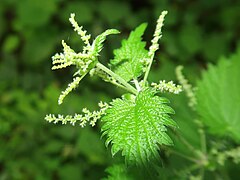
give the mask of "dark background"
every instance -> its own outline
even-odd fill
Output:
[[[148,22],[148,27],[144,36],[148,46],[153,34],[156,21],[162,10],[168,10],[169,14],[166,17],[159,51],[156,56],[156,62],[150,75],[151,80],[156,82],[160,79],[170,80],[175,79],[174,68],[180,64],[184,65],[187,76],[191,83],[195,84],[196,80],[200,77],[200,73],[208,63],[216,64],[220,56],[227,56],[235,51],[240,44],[240,1],[235,0],[177,0],[173,1],[159,0],[140,1],[136,0],[113,0],[109,1],[91,0],[85,1],[73,0],[0,0],[0,7],[0,137],[0,180],[11,179],[98,179],[106,176],[104,170],[116,160],[111,157],[109,150],[105,148],[103,140],[100,140],[100,130],[99,125],[93,128],[89,127],[83,128],[77,127],[49,124],[44,119],[45,115],[50,113],[73,114],[80,111],[84,106],[92,110],[97,109],[97,104],[100,100],[108,102],[113,98],[121,95],[122,91],[96,78],[91,79],[87,77],[80,84],[79,88],[68,96],[62,106],[58,106],[57,100],[60,93],[72,79],[73,68],[69,68],[51,72],[51,56],[62,51],[61,40],[64,39],[75,50],[81,50],[81,41],[79,37],[73,30],[68,20],[71,12],[75,13],[77,21],[94,37],[109,28],[115,28],[121,31],[121,35],[108,37],[100,58],[101,62],[106,63],[113,57],[112,49],[120,47],[121,39],[126,38],[130,31],[143,22]]]

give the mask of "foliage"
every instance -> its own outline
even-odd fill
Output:
[[[112,107],[106,111],[107,115],[103,117],[102,121],[105,122],[102,128],[104,134],[108,136],[106,143],[107,145],[111,143],[112,145],[112,155],[116,154],[118,151],[122,150],[122,154],[126,157],[126,162],[136,162],[139,164],[146,164],[147,161],[150,161],[155,158],[159,158],[158,151],[158,145],[173,145],[172,141],[166,133],[166,126],[177,127],[176,123],[172,120],[168,114],[173,114],[174,110],[165,104],[169,101],[158,96],[154,96],[155,92],[151,89],[145,89],[132,99],[127,99],[127,98],[112,100],[114,101],[110,103]]]
[[[174,136],[175,142],[179,141],[182,143],[176,143],[176,147],[168,151],[172,156],[170,156],[170,162],[175,163],[177,160],[174,155],[181,157],[192,163],[185,162],[184,168],[182,163],[180,163],[181,167],[176,164],[171,164],[168,168],[177,170],[176,176],[188,178],[208,179],[216,176],[217,171],[222,171],[224,166],[231,161],[232,163],[239,164],[239,145],[232,142],[238,142],[237,134],[231,126],[238,127],[240,122],[238,116],[239,113],[237,109],[238,105],[238,80],[239,56],[239,50],[237,53],[228,58],[221,58],[216,66],[210,65],[207,71],[203,72],[203,76],[201,80],[198,81],[196,93],[191,90],[191,86],[180,71],[181,67],[177,67],[177,75],[184,90],[186,90],[186,95],[189,99],[189,104],[193,111],[193,119],[188,120],[188,126],[183,122],[179,122],[179,129],[184,128],[185,132],[180,133],[176,139]],[[229,174],[220,173],[225,178],[232,178],[230,171],[226,166],[225,170],[229,170]],[[188,127],[198,129],[197,133],[191,131]],[[196,144],[197,139],[199,139],[200,145]],[[187,114],[189,113],[185,109],[181,109]],[[231,102],[235,106],[228,105]],[[226,131],[231,127],[232,131]],[[218,136],[211,137],[212,133],[213,134]],[[167,178],[173,177],[170,174]]]
[[[117,67],[114,72],[109,69],[98,61],[99,54],[103,47],[103,42],[108,34],[115,34],[119,31],[113,29],[108,30],[96,37],[91,46],[89,42],[90,36],[77,24],[72,13],[69,19],[75,30],[80,36],[85,45],[82,53],[75,53],[63,40],[64,53],[56,54],[53,58],[53,65],[52,69],[59,69],[64,68],[70,65],[76,65],[77,71],[74,75],[82,76],[75,78],[73,82],[69,84],[67,89],[63,91],[59,98],[59,104],[61,104],[64,97],[77,86],[83,77],[90,71],[94,70],[93,76],[102,71],[109,75],[105,77],[101,74],[99,76],[106,80],[112,79],[112,83],[126,90],[131,93],[128,100],[127,95],[121,100],[119,99],[113,100],[109,107],[106,103],[100,103],[100,111],[91,112],[85,108],[81,111],[86,115],[76,114],[74,116],[68,115],[64,118],[62,114],[57,116],[50,114],[44,118],[49,122],[67,124],[68,121],[73,125],[80,120],[80,126],[84,127],[89,120],[93,127],[100,118],[104,123],[102,129],[103,135],[107,135],[106,145],[112,143],[112,155],[115,155],[118,151],[122,151],[122,155],[124,155],[128,163],[141,165],[145,164],[153,159],[158,159],[158,145],[173,145],[172,141],[166,133],[166,126],[177,127],[176,123],[172,120],[168,114],[174,114],[173,109],[164,104],[169,101],[156,95],[156,91],[160,85],[156,85],[155,89],[151,89],[145,84],[150,69],[155,51],[159,48],[158,41],[161,36],[161,30],[164,18],[167,12],[163,11],[158,20],[152,43],[149,49],[149,52],[144,49],[145,43],[141,42],[141,37],[146,27],[146,23],[141,25],[131,34],[127,41],[123,41],[121,49],[115,50],[115,55],[117,59],[113,60]],[[162,89],[177,93],[181,91],[181,85],[176,88],[174,84],[169,85]],[[136,78],[145,71],[143,83],[139,82]],[[135,87],[128,83],[129,79],[134,81]],[[121,63],[119,69],[117,63]],[[146,69],[142,70],[145,64]],[[60,63],[60,66],[54,64]],[[129,68],[131,69],[126,72]]]
[[[98,110],[97,102],[110,102],[112,98],[120,97],[124,91],[120,88],[114,88],[109,84],[99,81],[96,75],[90,79],[86,76],[80,87],[71,93],[60,107],[56,102],[63,86],[66,87],[70,78],[69,74],[74,72],[69,66],[65,71],[59,70],[52,74],[49,60],[53,52],[62,51],[59,42],[62,38],[77,52],[82,52],[83,43],[79,42],[79,36],[73,32],[66,20],[73,11],[77,14],[76,20],[87,29],[95,37],[109,27],[118,29],[122,32],[116,36],[109,36],[99,58],[103,64],[107,64],[109,59],[113,59],[112,51],[120,46],[120,40],[126,38],[129,32],[143,22],[150,22],[143,36],[147,49],[150,45],[155,21],[162,10],[167,9],[169,13],[166,17],[164,33],[161,41],[160,50],[154,58],[155,62],[149,75],[149,82],[159,82],[159,79],[165,79],[167,83],[176,78],[174,74],[175,68],[180,64],[184,66],[183,74],[185,74],[194,91],[200,72],[206,69],[208,63],[217,64],[220,56],[228,56],[233,53],[240,44],[239,23],[240,1],[215,0],[181,1],[154,0],[139,2],[124,0],[85,1],[73,0],[44,0],[40,1],[20,0],[0,0],[0,129],[0,179],[100,179],[108,175],[103,173],[105,168],[115,166],[123,161],[119,154],[109,158],[109,153],[99,139],[100,130],[98,124],[93,129],[87,126],[83,129],[69,126],[57,125],[51,126],[42,120],[45,114],[51,112],[56,114],[60,113],[64,115],[80,112],[85,106],[91,113]],[[199,115],[188,106],[189,101],[184,92],[178,95],[164,94],[171,102],[171,107],[177,112],[172,117],[177,123],[179,128],[173,131],[169,129],[168,133],[173,141],[175,146],[161,147],[161,164],[150,173],[138,168],[125,167],[129,172],[125,177],[136,179],[150,179],[149,174],[156,175],[153,179],[189,179],[199,176],[204,168],[204,179],[237,179],[239,175],[239,164],[236,164],[239,151],[239,143],[233,135],[217,134],[209,131],[210,127],[208,122],[203,124],[203,112]],[[209,164],[204,166],[199,164],[204,158],[208,156]],[[207,151],[203,151],[203,138],[202,130],[205,135]],[[95,69],[99,76],[111,78],[104,73]],[[228,109],[227,105],[222,105],[223,109]],[[114,79],[103,79],[108,82]],[[205,101],[210,96],[204,96]],[[229,92],[229,96],[235,96]],[[229,89],[225,90],[233,92]],[[218,116],[218,112],[214,114]]]
[[[133,31],[131,33],[128,39],[122,41],[122,47],[113,51],[115,56],[114,59],[110,61],[113,66],[114,72],[117,74],[121,75],[124,80],[129,81],[132,79],[137,79],[140,74],[141,76],[143,68],[143,64],[142,62],[147,56],[148,51],[145,48],[146,43],[142,41],[141,35],[142,36],[147,26],[147,24],[142,24]]]
[[[239,82],[240,74],[239,68],[240,66],[240,51],[228,58],[221,58],[218,63],[217,66],[209,65],[208,71],[203,73],[203,78],[198,84],[198,89],[197,93],[198,101],[197,110],[200,115],[203,122],[205,124],[209,127],[210,132],[216,135],[223,136],[228,136],[235,140],[236,142],[240,142],[240,134],[239,136],[240,128],[239,124],[240,114],[240,110],[236,107],[240,107],[240,97],[239,93],[240,81]]]

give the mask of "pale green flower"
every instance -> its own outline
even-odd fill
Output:
[[[197,101],[195,95],[194,90],[191,84],[189,84],[187,79],[184,76],[182,72],[183,66],[178,66],[176,69],[176,75],[179,82],[182,86],[184,90],[185,91],[188,98],[189,98],[189,102],[188,104],[191,108],[195,108],[194,107],[197,103]]]
[[[151,83],[152,86],[156,89],[162,92],[165,92],[166,91],[171,93],[178,94],[181,92],[182,92],[182,86],[174,84],[173,81],[166,82],[165,80],[162,80],[158,83],[160,84],[155,83]]]
[[[60,122],[63,124],[65,124],[69,123],[74,126],[77,122],[81,127],[85,127],[88,122],[91,126],[95,126],[98,119],[99,120],[104,114],[105,116],[105,112],[109,107],[109,105],[107,103],[103,102],[99,102],[99,104],[100,110],[91,112],[91,111],[86,108],[83,108],[82,110],[82,114],[75,114],[74,116],[70,115],[65,116],[58,114],[60,115],[56,116],[52,114],[46,115],[45,120],[49,122],[50,123],[55,123],[55,124]]]

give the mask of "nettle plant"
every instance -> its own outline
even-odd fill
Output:
[[[125,158],[126,162],[132,164],[144,164],[154,159],[159,159],[159,150],[161,145],[174,145],[167,133],[167,128],[178,128],[176,123],[169,115],[174,114],[174,110],[168,105],[169,100],[161,96],[162,91],[177,94],[182,91],[181,85],[175,85],[172,81],[168,82],[162,80],[158,83],[152,82],[148,82],[148,77],[154,58],[155,53],[159,47],[158,42],[162,35],[162,30],[164,18],[168,11],[163,11],[159,17],[149,50],[145,49],[146,43],[142,40],[142,36],[148,24],[143,23],[134,30],[127,39],[122,41],[122,46],[118,49],[114,50],[114,59],[110,60],[111,69],[107,67],[100,62],[99,54],[103,48],[103,44],[107,36],[120,33],[117,29],[109,29],[97,36],[91,44],[90,41],[91,35],[87,34],[83,27],[78,25],[74,18],[76,14],[71,14],[70,21],[74,29],[80,36],[84,44],[82,52],[76,52],[72,49],[62,40],[63,49],[63,53],[57,54],[52,57],[53,69],[61,69],[73,65],[77,68],[73,80],[61,94],[58,100],[58,104],[62,104],[64,99],[71,91],[77,87],[82,79],[88,74],[91,76],[99,76],[105,81],[112,83],[112,84],[125,90],[127,94],[123,94],[121,98],[113,99],[111,103],[101,102],[99,104],[100,110],[91,112],[86,108],[82,109],[82,114],[69,115],[65,116],[61,115],[56,115],[49,114],[44,118],[49,122],[66,124],[79,125],[83,127],[90,123],[91,127],[96,125],[97,120],[101,120],[104,124],[101,128],[102,136],[106,136],[106,146],[111,145],[111,151],[113,156],[120,151]]]

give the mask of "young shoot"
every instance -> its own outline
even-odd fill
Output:
[[[122,151],[122,155],[126,157],[126,162],[137,164],[144,164],[150,161],[154,158],[159,158],[158,150],[160,145],[172,145],[173,143],[167,132],[167,127],[177,128],[177,123],[169,116],[175,112],[168,104],[170,102],[165,98],[158,95],[165,92],[177,94],[182,91],[181,85],[175,85],[172,81],[168,82],[161,80],[159,84],[153,82],[149,84],[148,78],[155,53],[159,47],[158,42],[162,35],[162,30],[163,24],[167,11],[163,11],[159,17],[153,37],[152,44],[148,50],[145,49],[146,43],[141,39],[148,24],[143,23],[130,33],[128,39],[123,40],[120,48],[113,51],[114,58],[110,60],[109,67],[102,64],[99,58],[99,54],[103,48],[103,44],[107,36],[113,34],[121,33],[115,29],[108,29],[98,36],[91,42],[91,37],[83,27],[78,25],[74,18],[76,14],[71,14],[70,22],[84,44],[82,52],[76,52],[62,40],[63,49],[63,53],[58,53],[52,57],[53,63],[52,70],[61,69],[70,66],[76,66],[76,71],[74,74],[73,82],[69,84],[65,91],[63,91],[59,97],[58,104],[62,104],[67,95],[80,84],[81,80],[89,73],[92,76],[98,76],[105,81],[110,83],[125,90],[127,92],[120,98],[113,99],[109,104],[101,102],[99,104],[100,110],[91,112],[86,108],[82,109],[82,114],[69,115],[65,116],[61,115],[56,115],[49,114],[44,118],[49,122],[66,124],[69,123],[73,125],[77,124],[83,128],[88,124],[94,126],[99,118],[103,123],[101,128],[103,136],[107,136],[106,145],[111,145],[112,155],[116,154],[118,151]]]

